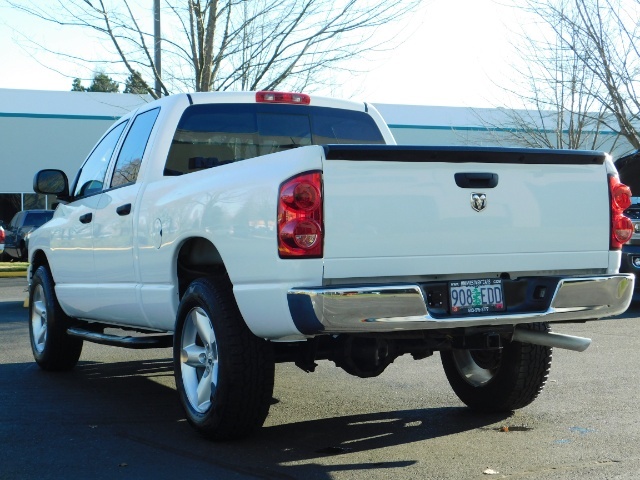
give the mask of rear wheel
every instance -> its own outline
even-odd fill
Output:
[[[83,343],[81,339],[70,337],[67,332],[72,320],[62,310],[56,298],[53,279],[47,267],[41,266],[36,271],[32,279],[29,297],[29,331],[32,350],[35,361],[40,367],[46,370],[70,370],[77,364],[82,350]]]
[[[271,347],[268,342],[253,335],[242,318],[234,299],[230,282],[225,278],[203,278],[193,282],[185,293],[179,307],[174,342],[174,366],[177,390],[188,421],[199,432],[214,441],[244,437],[262,425],[268,413],[272,397],[274,378],[274,361]]]
[[[522,408],[529,404],[538,396],[547,380],[551,365],[552,349],[548,347],[517,342],[512,342],[497,350],[477,350],[455,349],[440,352],[445,373],[452,388],[459,398],[472,409],[490,412],[504,412]],[[543,322],[526,325],[526,328],[538,331],[549,331],[549,326]]]

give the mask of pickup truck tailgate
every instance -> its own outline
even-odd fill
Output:
[[[530,150],[485,148],[450,148],[387,146],[331,146],[325,147],[326,160],[323,166],[325,210],[325,278],[352,278],[378,276],[435,275],[492,272],[533,272],[608,268],[610,206],[604,153],[593,152]]]

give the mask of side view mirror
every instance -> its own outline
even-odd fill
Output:
[[[59,199],[64,200],[69,198],[69,192],[68,179],[65,173],[61,170],[47,169],[36,173],[33,183],[33,188],[36,193],[56,195]]]

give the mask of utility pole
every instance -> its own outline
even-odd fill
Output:
[[[161,74],[162,70],[161,65],[161,34],[160,11],[160,0],[154,0],[154,47],[156,76],[155,81],[155,91],[158,98],[161,96]]]

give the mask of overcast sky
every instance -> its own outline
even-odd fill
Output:
[[[504,5],[505,0],[427,0],[412,17],[394,25],[407,39],[391,52],[380,54],[359,65],[358,69],[368,72],[355,78],[337,77],[337,83],[345,85],[341,90],[321,93],[354,98],[379,103],[484,107],[498,106],[502,104],[500,82],[510,75],[510,26],[518,22],[517,10]],[[53,46],[69,44],[68,30],[39,22],[2,5],[0,0],[0,49],[3,53],[0,71],[0,88],[20,88],[46,90],[70,90],[73,76],[86,77],[86,71],[73,71],[68,65],[59,65],[49,56],[27,51],[21,45],[20,32]],[[77,48],[91,48],[88,43]]]

